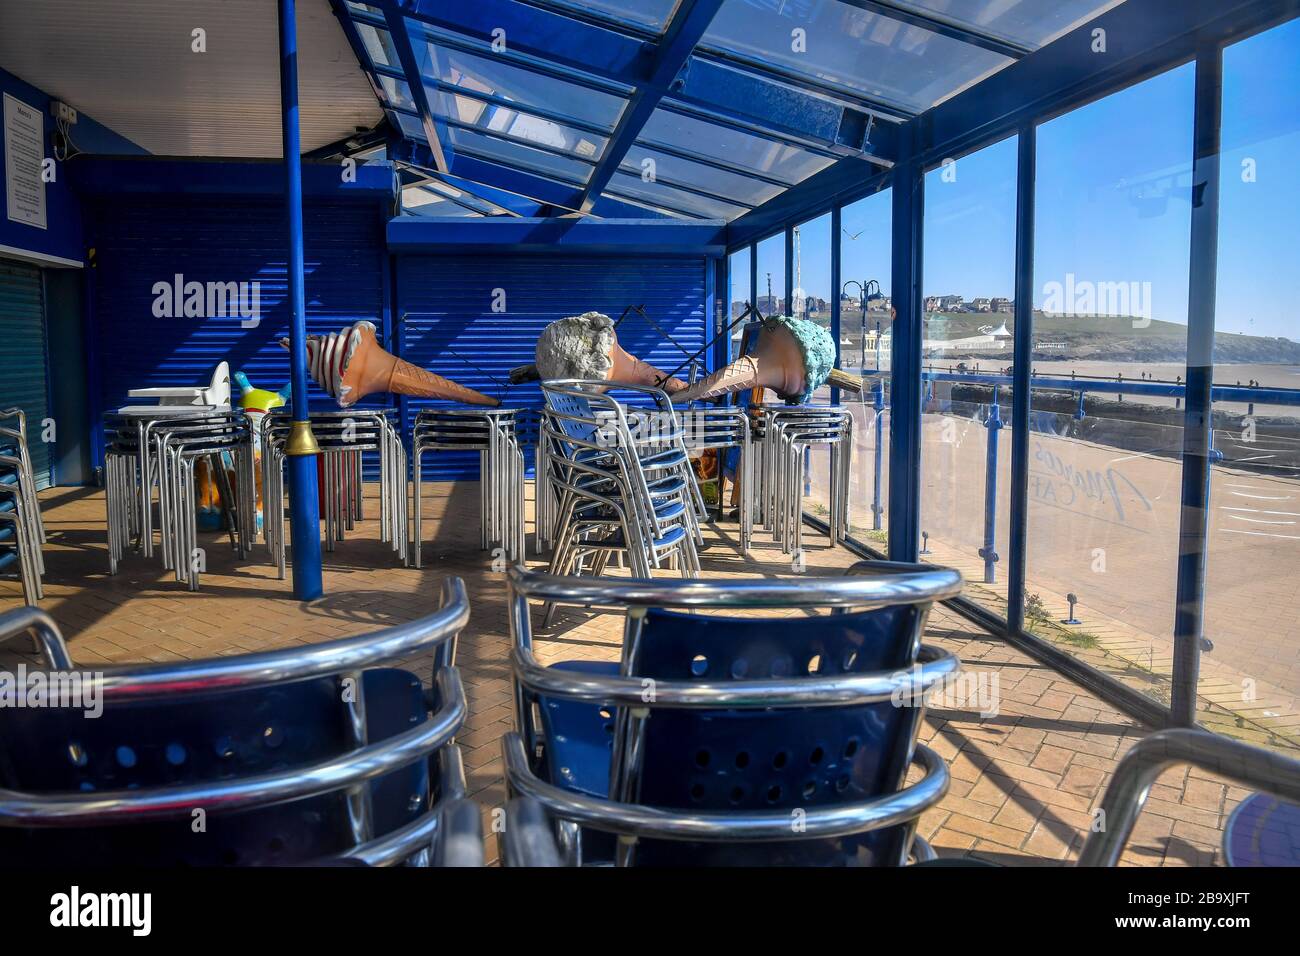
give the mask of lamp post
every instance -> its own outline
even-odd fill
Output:
[[[860,358],[859,371],[865,371],[865,340],[867,328],[867,302],[883,298],[878,280],[848,280],[843,286],[841,293],[845,292],[851,286],[858,286],[860,293],[859,299],[860,305]],[[877,320],[877,336],[876,343],[877,365],[879,371],[880,328]]]

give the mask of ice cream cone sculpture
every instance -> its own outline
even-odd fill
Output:
[[[829,380],[837,387],[858,392],[862,391],[862,381],[859,377],[834,369],[835,349],[829,333],[820,326],[806,319],[784,316],[765,319],[754,352],[742,356],[689,387],[673,394],[673,401],[678,403],[713,399],[729,394],[755,388],[771,388],[785,401],[792,404],[806,402],[816,390]]]
[[[420,368],[385,351],[377,342],[374,324],[360,321],[340,333],[307,336],[308,369],[312,379],[337,401],[340,407],[347,408],[368,395],[384,391],[412,396],[436,398],[468,404],[498,406],[499,401],[430,371]],[[289,349],[288,338],[281,340],[282,347]]]
[[[535,350],[536,366],[517,369],[512,373],[512,381],[525,381],[537,376],[544,380],[565,379],[603,380],[615,384],[645,385],[660,388],[670,394],[687,388],[686,383],[661,371],[625,351],[618,343],[613,322],[608,316],[598,312],[588,312],[581,315],[564,318],[551,323],[541,333]]]

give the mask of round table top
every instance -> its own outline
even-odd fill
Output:
[[[234,411],[240,411],[229,406],[224,406],[147,405],[143,406],[125,406],[114,411],[104,412],[104,418],[116,418],[171,419],[176,418],[212,418],[229,415]]]
[[[1223,833],[1223,849],[1227,865],[1241,867],[1289,867],[1300,866],[1300,807],[1267,793],[1255,793],[1243,800],[1231,814]]]

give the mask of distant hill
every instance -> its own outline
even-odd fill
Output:
[[[1109,316],[1068,317],[1034,313],[1034,357],[1039,359],[1092,360],[1130,362],[1180,362],[1186,359],[1186,326],[1169,322]],[[1216,333],[1215,360],[1220,363],[1300,364],[1300,344],[1287,339],[1230,333]],[[1013,317],[1007,314],[987,313],[928,313],[925,339],[959,339],[980,334],[980,327],[997,326],[1005,320],[1009,330],[1014,330]],[[1008,351],[994,350],[954,350],[942,352],[945,358],[995,358],[1007,361]]]

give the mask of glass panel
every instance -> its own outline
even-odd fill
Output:
[[[573,0],[553,0],[555,5],[570,8],[580,12],[590,10],[606,14],[614,18],[662,31],[677,5],[678,0],[586,0],[580,3]]]
[[[1242,389],[1214,403],[1214,448],[1223,456],[1212,467],[1204,637],[1200,671],[1201,693],[1215,703],[1199,711],[1200,722],[1212,730],[1266,746],[1300,748],[1300,666],[1295,623],[1296,583],[1300,578],[1300,437],[1295,426],[1300,415],[1300,342],[1294,313],[1300,297],[1300,270],[1296,269],[1297,227],[1300,217],[1300,184],[1295,175],[1295,157],[1300,150],[1300,21],[1293,21],[1226,48],[1223,57],[1223,106],[1214,383]]]
[[[833,160],[816,154],[666,110],[655,110],[639,135],[639,142],[649,146],[656,143],[713,158],[722,159],[794,185],[831,164]]]
[[[374,64],[400,69],[400,60],[390,34],[387,30],[379,29],[369,24],[361,23],[356,23],[356,28],[368,55]]]
[[[1032,47],[1042,46],[1118,4],[1123,0],[1004,0],[994,3],[983,0],[900,0],[896,5],[925,13],[933,13],[964,26],[970,26],[985,34],[1014,41]]]
[[[678,183],[753,207],[762,203],[783,191],[781,187],[773,186],[727,171],[696,163],[640,146],[635,144],[628,152],[623,168],[634,175],[641,176],[649,175],[667,184]]]
[[[352,11],[369,14],[382,17],[384,15],[382,10],[374,5],[362,2],[356,2],[356,0],[347,0],[347,5]]]
[[[831,217],[830,212],[793,228],[793,258],[794,278],[791,314],[809,320],[824,328],[830,329],[830,310],[832,295],[830,280],[831,248]]]
[[[610,192],[640,198],[652,203],[663,203],[670,209],[706,218],[732,220],[748,211],[745,207],[737,206],[718,200],[713,200],[667,186],[657,181],[645,181],[642,177],[620,172],[613,176],[610,185]]]
[[[427,141],[423,125],[418,117],[403,113],[390,113],[389,116],[395,116],[404,137],[421,142]]]
[[[1014,61],[997,54],[832,0],[823,0],[775,5],[759,0],[726,0],[705,36],[705,44],[778,65],[813,79],[820,79],[920,112]]]
[[[409,186],[402,189],[402,213],[413,215],[460,218],[480,218],[481,214],[460,205],[421,186]]]
[[[1178,556],[1183,412],[1167,392],[1185,378],[1194,68],[1189,63],[1041,125],[1037,140],[1035,275],[1026,600],[1026,628],[1168,706]]]
[[[454,151],[462,151],[468,154],[472,153],[481,158],[502,162],[525,170],[547,174],[558,175],[574,182],[586,182],[591,172],[589,165],[513,142],[458,128],[451,128],[449,133]]]
[[[750,299],[750,279],[752,247],[746,247],[729,255],[728,264],[729,298],[729,321],[734,320],[740,316]],[[739,326],[734,337],[738,338]]]
[[[434,113],[468,124],[507,133],[534,142],[564,150],[581,157],[598,159],[603,152],[607,138],[525,112],[462,95],[430,90],[430,99]]]
[[[850,530],[858,539],[883,552],[887,549],[885,509],[888,499],[889,426],[888,398],[892,319],[890,293],[892,253],[892,191],[884,190],[841,208],[840,254],[842,289],[840,293],[841,323],[840,347],[841,367],[866,376],[868,389],[858,398],[841,393],[841,401],[851,407],[855,421],[855,439],[850,480]]]
[[[757,288],[758,301],[754,304],[763,316],[782,315],[788,311],[784,296],[785,290],[785,233],[781,232],[758,243],[756,248]]]
[[[1008,313],[993,313],[994,301],[1009,303],[1014,287],[1017,142],[1014,136],[927,172],[924,185],[923,354],[924,371],[921,510],[922,552],[930,562],[960,569],[966,581],[964,595],[1003,617],[1006,612],[1007,545],[1009,541],[1011,436],[1002,426],[1012,418],[1012,396],[1002,377],[1013,359]]]
[[[389,105],[396,107],[412,110],[417,108],[412,96],[409,86],[406,82],[381,74],[376,75],[384,90]]]
[[[584,121],[613,130],[626,102],[621,97],[464,52],[440,47],[432,43],[416,43],[415,47],[422,74],[432,75],[445,83],[519,102],[521,109],[531,105],[552,113]]]

